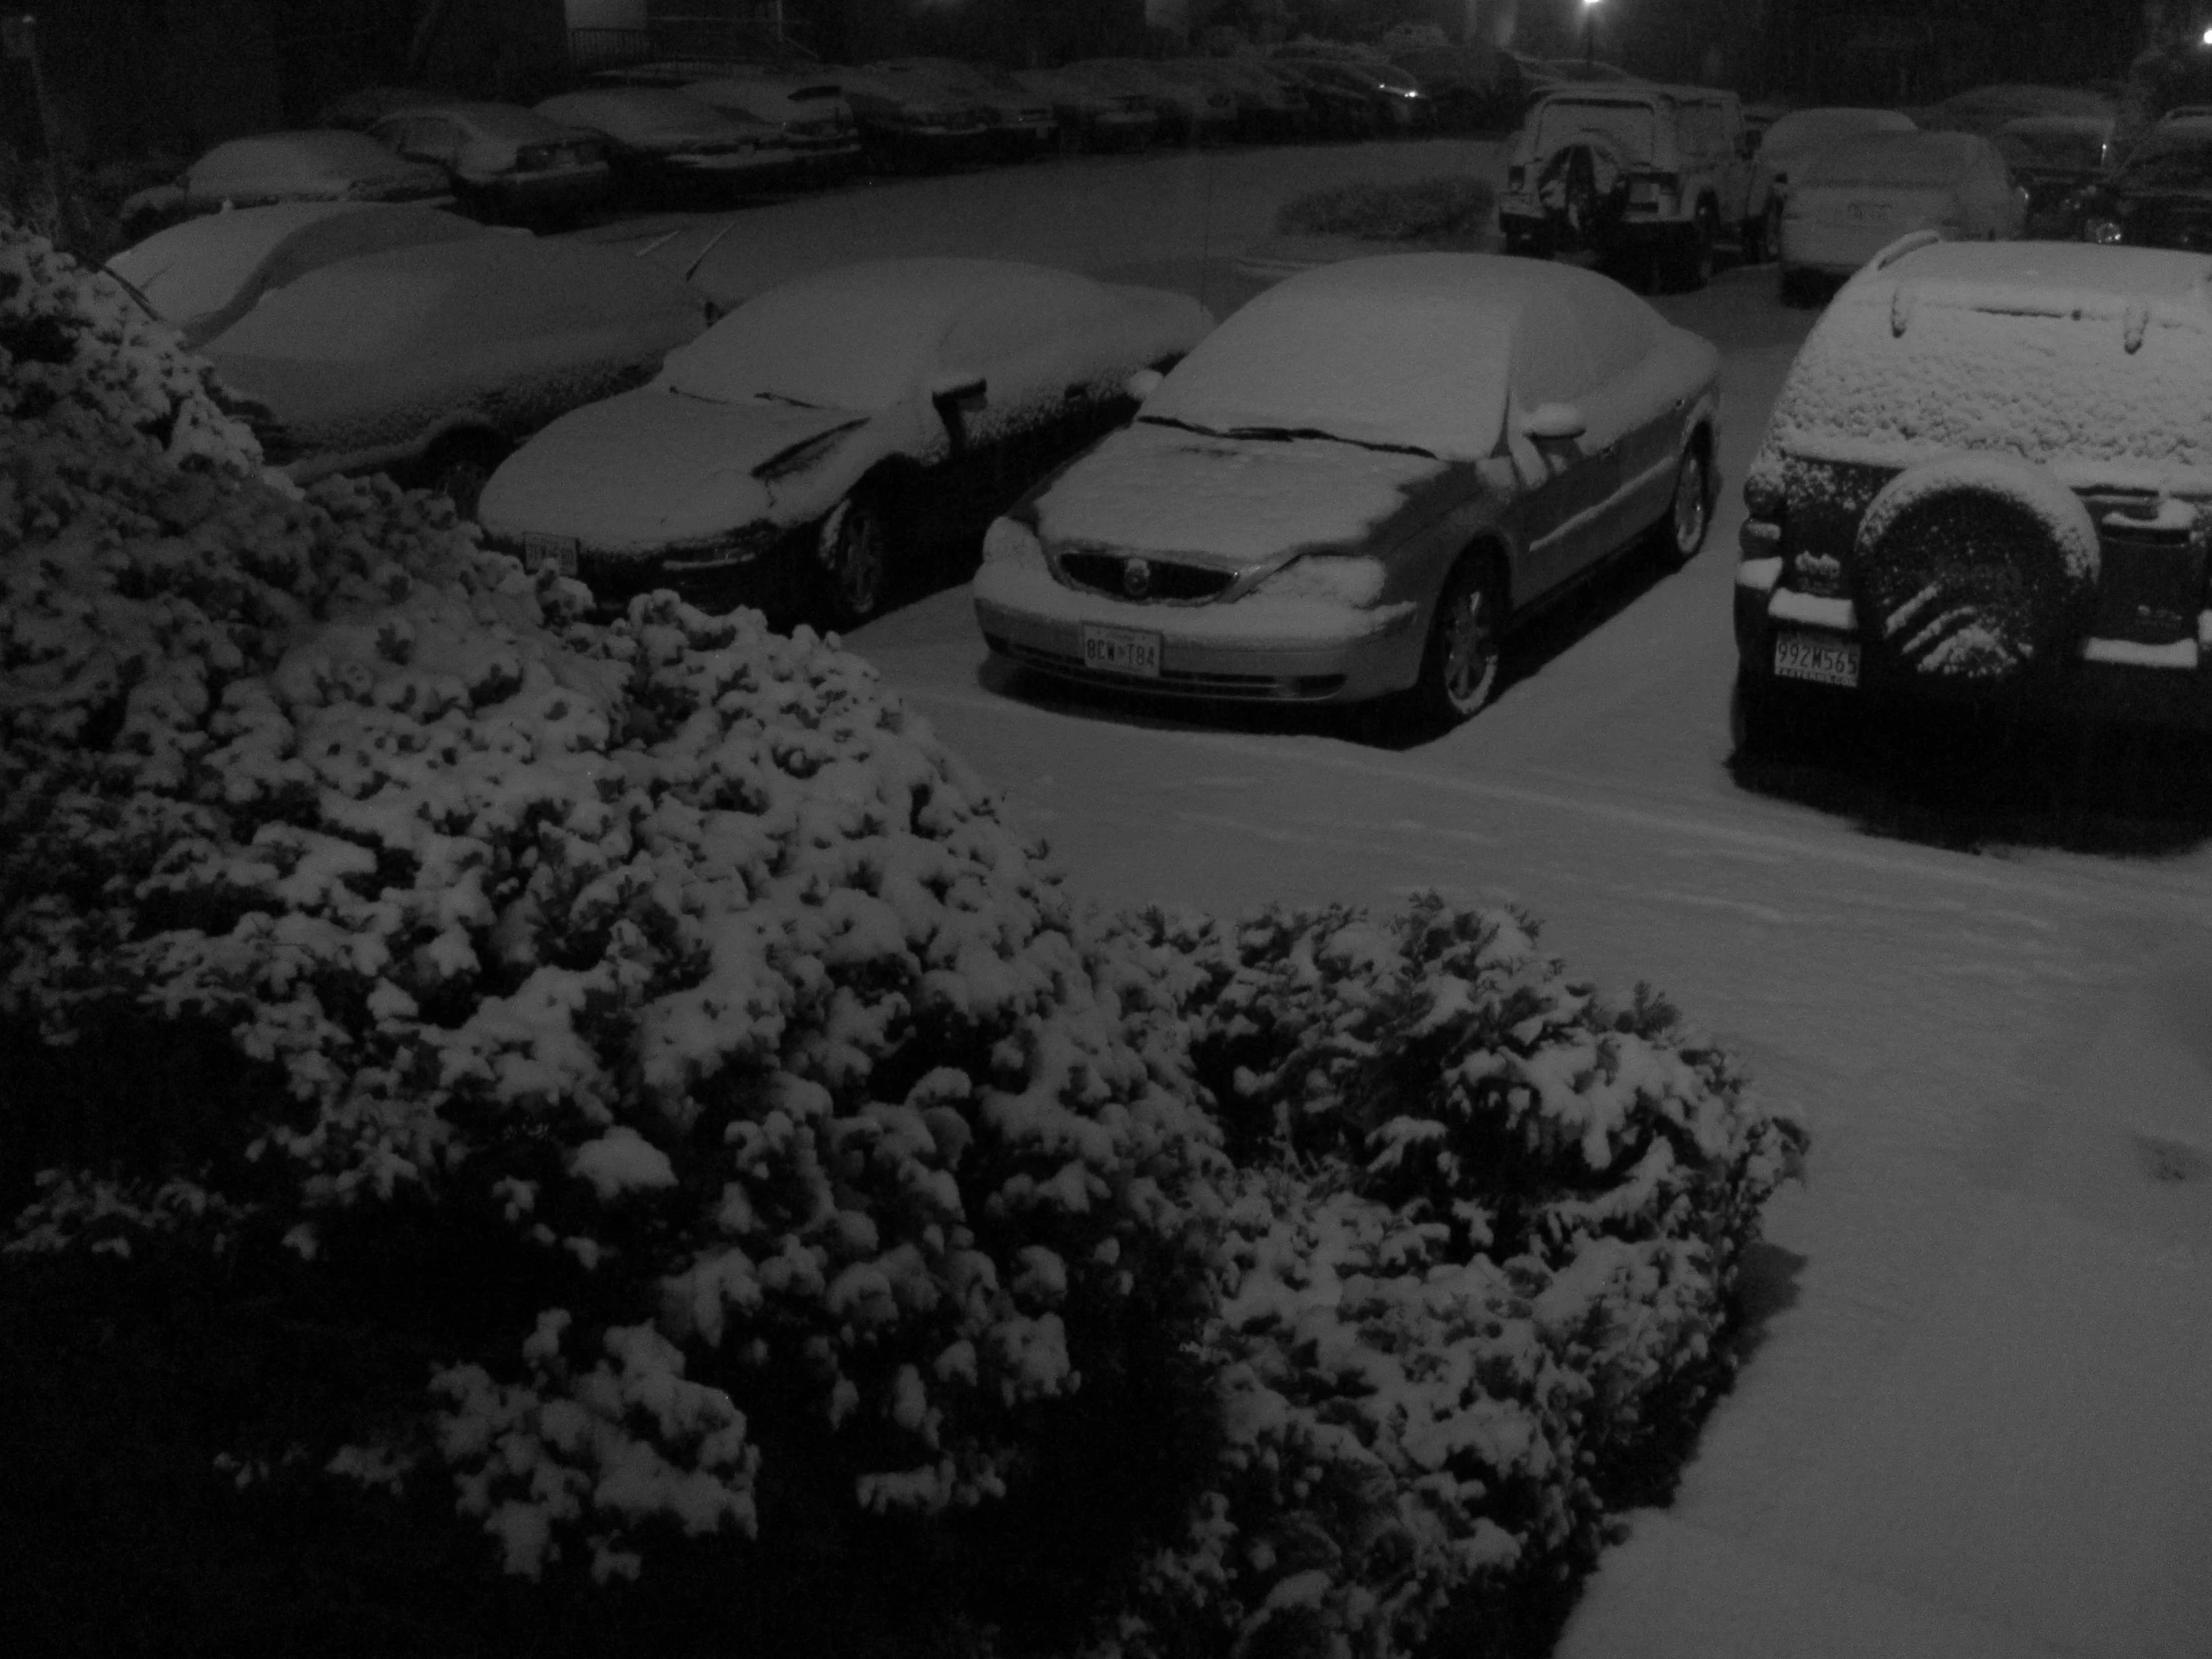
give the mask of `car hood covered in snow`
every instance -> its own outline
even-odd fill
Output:
[[[817,438],[861,425],[865,418],[846,411],[807,408],[767,401],[715,402],[652,385],[574,411],[548,426],[498,470],[483,491],[478,515],[489,533],[510,538],[532,533],[572,536],[594,551],[643,554],[707,541],[769,515],[777,500],[770,484],[756,476],[757,470]]]
[[[1109,436],[1048,488],[1035,502],[1039,533],[1054,546],[1091,546],[1175,555],[1197,563],[1245,570],[1308,548],[1357,546],[1382,553],[1420,517],[1413,498],[1453,468],[1436,458],[1325,439],[1234,439],[1209,436],[1146,420]]]

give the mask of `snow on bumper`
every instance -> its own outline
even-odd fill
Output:
[[[1041,562],[986,562],[971,589],[980,630],[993,653],[1042,672],[1157,694],[1222,699],[1354,702],[1405,689],[1417,676],[1422,645],[1416,605],[1406,602],[1365,609],[1319,600],[1257,594],[1223,604],[1173,605],[1127,602],[1062,586]],[[1143,677],[1087,667],[1083,645],[1086,624],[1158,637],[1160,675]]]

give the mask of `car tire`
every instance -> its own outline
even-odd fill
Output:
[[[508,452],[508,446],[487,433],[465,433],[442,440],[427,455],[421,473],[423,487],[448,497],[458,518],[474,520],[483,489]]]
[[[1999,453],[1968,453],[1932,461],[1899,473],[1873,498],[1860,522],[1852,563],[1854,597],[1868,636],[1868,649],[1894,678],[1996,689],[2056,666],[2085,627],[2097,587],[2101,549],[2094,522],[2078,497],[2047,469]]]
[[[818,544],[822,582],[822,612],[830,627],[847,632],[881,614],[887,605],[897,571],[889,521],[880,488],[864,483],[831,510],[822,524]]]
[[[1715,274],[1718,231],[1718,216],[1710,203],[1701,203],[1694,218],[1675,250],[1668,285],[1675,291],[1688,292],[1701,290],[1711,282]]]
[[[1422,724],[1439,730],[1468,720],[1487,703],[1494,690],[1499,670],[1503,609],[1491,564],[1481,554],[1463,555],[1447,577],[1435,605],[1412,699],[1415,714]]]
[[[1710,531],[1714,491],[1706,444],[1694,439],[1679,457],[1667,511],[1653,527],[1652,541],[1666,570],[1681,569],[1700,552]]]

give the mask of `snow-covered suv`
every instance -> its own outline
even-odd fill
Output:
[[[2205,561],[2212,517],[2212,264],[2200,255],[2077,244],[1951,243],[1922,231],[1885,249],[1840,291],[1796,358],[1749,473],[1735,596],[1740,744],[1771,748],[1818,706],[1949,702],[2110,713],[2162,723],[2212,727],[2212,622]]]
[[[1646,257],[1669,286],[1698,287],[1711,277],[1715,248],[1724,243],[1757,247],[1759,238],[1750,200],[1750,144],[1737,95],[1712,89],[1627,83],[1581,83],[1553,91],[1532,105],[1512,141],[1498,216],[1510,251],[1539,255],[1587,249],[1612,258]]]

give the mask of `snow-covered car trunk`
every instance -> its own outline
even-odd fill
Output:
[[[1885,253],[1842,290],[1798,357],[1750,474],[1735,602],[1739,651],[1754,699],[1805,686],[1877,700],[1999,700],[2083,710],[2104,706],[2159,720],[2212,722],[2212,679],[2200,667],[2212,643],[2205,560],[2212,519],[2212,324],[2199,260],[2054,243],[2006,248],[1911,240]]]
[[[1786,266],[1832,273],[1855,272],[1880,251],[1910,232],[1926,229],[1956,235],[1963,225],[1962,210],[1956,192],[1950,187],[1868,184],[1803,184],[1793,189],[1783,218],[1782,251]]]

